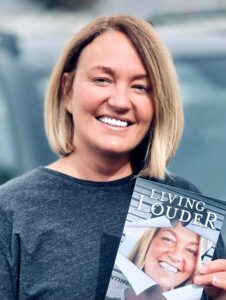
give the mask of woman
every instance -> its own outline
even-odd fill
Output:
[[[134,185],[134,175],[141,174],[165,183],[188,189],[195,190],[191,184],[179,178],[167,175],[166,166],[176,149],[182,132],[183,116],[178,93],[176,77],[170,56],[153,28],[144,21],[125,16],[98,18],[89,24],[75,36],[64,50],[52,74],[46,100],[46,130],[52,149],[62,157],[48,167],[41,167],[26,175],[2,186],[0,190],[0,262],[0,299],[104,299]],[[201,276],[202,284],[211,284],[213,277],[222,278],[219,265],[223,266],[224,275],[226,271],[225,260],[221,264],[217,261],[210,266],[216,267],[216,276],[207,270],[207,277]],[[219,288],[226,288],[224,284],[219,284]]]
[[[146,274],[158,284],[158,287],[152,288],[140,295],[136,298],[135,293],[127,290],[126,293],[128,295],[126,299],[138,299],[148,297],[162,297],[159,295],[166,291],[192,283],[194,277],[198,272],[201,265],[201,255],[207,251],[207,245],[204,239],[197,234],[183,227],[181,223],[178,221],[174,227],[158,228],[152,228],[147,230],[137,242],[130,254],[129,258],[138,268],[143,270]]]
[[[126,279],[131,283],[131,287],[121,290],[114,287],[110,285],[111,290],[108,294],[112,296],[107,299],[141,300],[155,299],[162,300],[168,299],[164,295],[164,293],[176,288],[180,288],[193,283],[193,277],[197,274],[201,264],[201,257],[208,249],[207,244],[207,240],[205,240],[196,233],[189,230],[176,220],[172,221],[172,227],[152,228],[147,229],[138,240],[132,249],[128,257],[131,262],[140,269],[130,273],[126,275]],[[150,277],[150,286],[137,295],[135,291],[137,287],[133,286],[133,281],[129,279],[142,277],[142,271],[143,272]],[[179,290],[177,297],[179,297],[186,292]],[[193,295],[196,299],[200,299],[200,294],[198,295]],[[171,294],[170,299],[174,297]]]

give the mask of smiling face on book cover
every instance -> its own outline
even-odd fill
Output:
[[[169,290],[189,280],[195,271],[199,248],[199,236],[195,233],[185,228],[179,222],[175,228],[162,228],[157,231],[150,244],[145,257],[144,264],[144,272],[160,285],[165,290]]]

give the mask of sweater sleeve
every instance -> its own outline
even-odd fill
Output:
[[[18,258],[19,250],[17,237],[12,235],[13,229],[13,224],[7,216],[6,210],[0,206],[0,299],[9,300],[13,299],[17,299],[17,288],[18,276],[17,276],[19,265],[19,260]]]

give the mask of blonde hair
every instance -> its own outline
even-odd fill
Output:
[[[128,256],[128,259],[134,263],[139,269],[142,269],[144,267],[144,263],[149,246],[151,243],[154,237],[158,232],[160,228],[151,228],[145,231],[145,232],[140,238],[135,245],[131,251]]]
[[[128,256],[128,259],[136,265],[139,269],[143,269],[146,256],[148,250],[151,243],[153,239],[157,234],[161,228],[151,228],[145,231],[145,232],[137,242],[131,251]],[[192,283],[192,280],[194,276],[198,274],[199,269],[202,263],[201,257],[205,251],[206,252],[208,249],[208,244],[207,240],[200,236],[199,241],[199,248],[197,256],[196,265],[193,274],[186,280],[186,284],[188,284]]]
[[[91,22],[73,37],[63,51],[52,73],[49,84],[46,96],[45,109],[45,126],[48,139],[51,147],[53,151],[62,156],[66,156],[73,152],[76,145],[73,145],[73,131],[74,129],[72,116],[67,110],[63,100],[64,96],[62,84],[62,78],[64,73],[71,74],[71,83],[68,88],[71,89],[77,62],[82,51],[89,44],[97,37],[110,30],[115,30],[123,33],[128,37],[135,48],[146,70],[152,89],[152,97],[155,109],[155,113],[154,120],[150,129],[143,141],[131,152],[131,160],[134,170],[140,171],[140,175],[145,176],[152,176],[160,179],[164,179],[167,164],[175,153],[180,140],[183,128],[183,112],[180,100],[176,72],[170,54],[152,25],[143,20],[128,16],[116,16],[112,17],[100,17]]]

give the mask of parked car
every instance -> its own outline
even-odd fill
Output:
[[[38,80],[38,76],[33,69],[26,66],[22,63],[19,55],[19,51],[11,51],[10,45],[16,46],[12,41],[12,35],[9,44],[5,43],[4,47],[0,45],[0,138],[0,184],[37,166],[46,164],[54,159],[55,157],[49,149],[43,126],[42,107],[43,102],[39,94],[36,84]]]
[[[208,195],[226,200],[226,188],[225,184],[226,172],[226,160],[225,156],[226,150],[226,120],[225,116],[226,106],[226,36],[219,34],[203,34],[197,33],[189,34],[164,32],[163,37],[173,55],[178,75],[185,114],[185,129],[181,144],[178,151],[169,168],[172,172],[180,175],[190,180],[198,186],[202,192]]]

